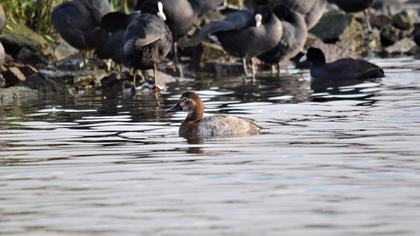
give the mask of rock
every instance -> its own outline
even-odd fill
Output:
[[[67,43],[60,37],[59,39],[55,41],[52,47],[53,47],[52,55],[55,61],[60,61],[71,56],[76,55],[79,51],[76,49],[72,47]]]
[[[391,46],[386,47],[383,51],[383,55],[385,56],[389,56],[402,55],[410,52],[415,45],[415,44],[411,38],[405,38],[397,42]]]
[[[412,29],[416,21],[417,17],[417,15],[415,11],[413,10],[407,10],[407,9],[397,14],[392,17],[392,25],[399,29],[404,30],[408,30]]]
[[[390,24],[391,22],[391,17],[390,17],[386,15],[377,15],[372,14],[369,18],[370,19],[370,23],[373,28],[381,29],[382,27]]]
[[[392,45],[398,41],[404,38],[411,36],[412,32],[412,30],[402,30],[392,25],[388,25],[384,27],[383,27],[380,33],[380,38],[382,45],[386,47]]]
[[[51,50],[47,41],[39,34],[35,32],[26,26],[22,24],[18,24],[11,21],[8,22],[8,27],[5,28],[5,30],[1,36],[1,41],[9,54],[16,58],[21,48],[26,47],[38,52],[42,52],[43,55],[47,55],[50,54]]]
[[[38,98],[38,92],[35,90],[26,87],[20,86],[16,86],[8,88],[0,89],[0,104],[3,105],[7,105],[12,104],[21,103],[27,100],[36,99]]]
[[[1,42],[0,43],[0,71],[2,67],[5,62],[6,56],[6,54],[3,46]]]
[[[49,78],[39,72],[29,77],[23,84],[23,85],[35,90],[43,94],[55,94],[66,95],[70,94],[69,90],[67,88],[64,80],[60,79]]]
[[[44,57],[39,54],[40,53],[30,48],[22,47],[16,57],[17,61],[21,62],[22,63],[34,65],[46,65],[48,64],[48,60]]]
[[[17,66],[13,66],[11,67],[10,67],[6,70],[2,72],[2,74],[5,80],[5,87],[8,87],[16,85],[26,80],[26,77]]]
[[[352,15],[346,14],[336,11],[332,11],[324,15],[320,20],[317,25],[316,25],[309,31],[325,42],[333,43],[339,40],[342,34],[351,27],[354,26],[355,21]]]

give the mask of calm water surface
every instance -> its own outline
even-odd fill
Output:
[[[156,99],[153,95],[121,96],[112,97],[104,95],[34,101],[29,104],[1,106],[0,111],[0,235],[420,235],[420,62],[410,58],[372,60],[386,68],[387,77],[382,80],[341,86],[310,84],[307,73],[291,70],[292,75],[279,78],[258,78],[254,81],[245,81],[240,78],[203,79],[192,82],[174,84]],[[209,139],[199,143],[190,143],[178,136],[177,129],[186,113],[168,114],[164,112],[187,89],[197,90],[204,100],[207,113],[227,113],[252,118],[265,128],[262,135],[246,137]]]

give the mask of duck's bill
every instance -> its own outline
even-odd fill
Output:
[[[165,111],[168,112],[176,112],[182,110],[182,108],[180,104],[181,103],[177,103],[177,104],[170,108]]]

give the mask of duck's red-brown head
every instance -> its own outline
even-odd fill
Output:
[[[166,111],[169,112],[176,112],[181,110],[184,111],[189,112],[185,121],[198,121],[202,119],[204,112],[204,105],[200,97],[195,93],[191,91],[188,91],[183,93],[180,99],[176,105],[175,105]]]

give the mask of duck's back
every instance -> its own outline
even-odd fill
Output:
[[[324,65],[319,67],[315,67],[311,69],[311,76],[318,79],[338,80],[347,79],[364,79],[377,78],[384,77],[384,71],[378,66],[365,60],[348,58],[344,58]]]
[[[227,137],[232,136],[253,135],[257,134],[261,128],[253,121],[249,119],[237,117],[229,115],[213,115],[204,117],[201,121],[193,123],[183,123],[181,126],[179,131],[181,136],[189,138],[196,137],[206,138],[218,136],[223,136]]]

